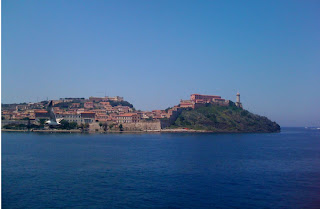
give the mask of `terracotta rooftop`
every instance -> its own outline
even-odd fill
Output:
[[[211,96],[209,97],[213,96],[216,97],[220,97],[222,96],[214,95],[208,95],[196,94],[192,94],[190,95],[194,95],[207,96]]]
[[[135,113],[127,113],[125,114],[119,115],[116,117],[130,117],[134,115],[138,115]]]

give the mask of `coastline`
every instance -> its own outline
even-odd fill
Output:
[[[79,130],[26,130],[10,129],[1,129],[1,132],[39,132],[54,133],[81,133],[81,131]]]
[[[189,130],[183,129],[172,129],[154,130],[136,131],[94,131],[90,131],[84,132],[80,130],[38,130],[27,130],[9,129],[1,129],[2,132],[36,132],[55,133],[162,133],[160,132],[169,133],[176,133],[191,132],[204,133],[211,132],[213,131],[199,130],[195,130],[187,129]]]
[[[94,134],[99,134],[118,133],[240,133],[238,134],[245,133],[279,133],[282,131],[276,132],[252,132],[226,131],[213,131],[203,130],[185,129],[181,128],[179,129],[169,129],[155,130],[135,131],[104,131],[92,132],[90,131],[84,132],[80,130],[29,130],[1,129],[2,132],[24,132],[53,133],[75,133]]]

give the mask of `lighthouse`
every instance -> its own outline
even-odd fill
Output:
[[[240,100],[240,93],[238,92],[236,96],[236,106],[242,108],[243,108],[241,103]]]

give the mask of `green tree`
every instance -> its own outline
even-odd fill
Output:
[[[104,131],[107,131],[108,125],[107,123],[103,123],[102,126]]]
[[[128,107],[133,108],[133,105],[130,103],[126,101],[120,101],[122,102],[116,101],[109,101],[111,106],[114,106],[112,107],[120,105],[125,106],[130,106]]]
[[[70,122],[69,124],[69,128],[72,129],[76,129],[78,126],[76,122]]]
[[[39,122],[41,128],[43,128],[45,123],[47,119],[40,119]]]
[[[63,120],[59,123],[61,124],[60,127],[62,129],[70,129],[69,126],[69,122],[65,120]]]
[[[122,131],[123,131],[123,125],[121,123],[119,126],[119,130]]]
[[[82,131],[84,128],[84,124],[82,122],[79,126],[79,127]]]

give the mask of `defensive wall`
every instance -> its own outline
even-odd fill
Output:
[[[124,132],[125,131],[149,131],[147,130],[160,131],[161,129],[161,121],[152,121],[148,122],[144,122],[130,123],[126,123],[122,124]]]

